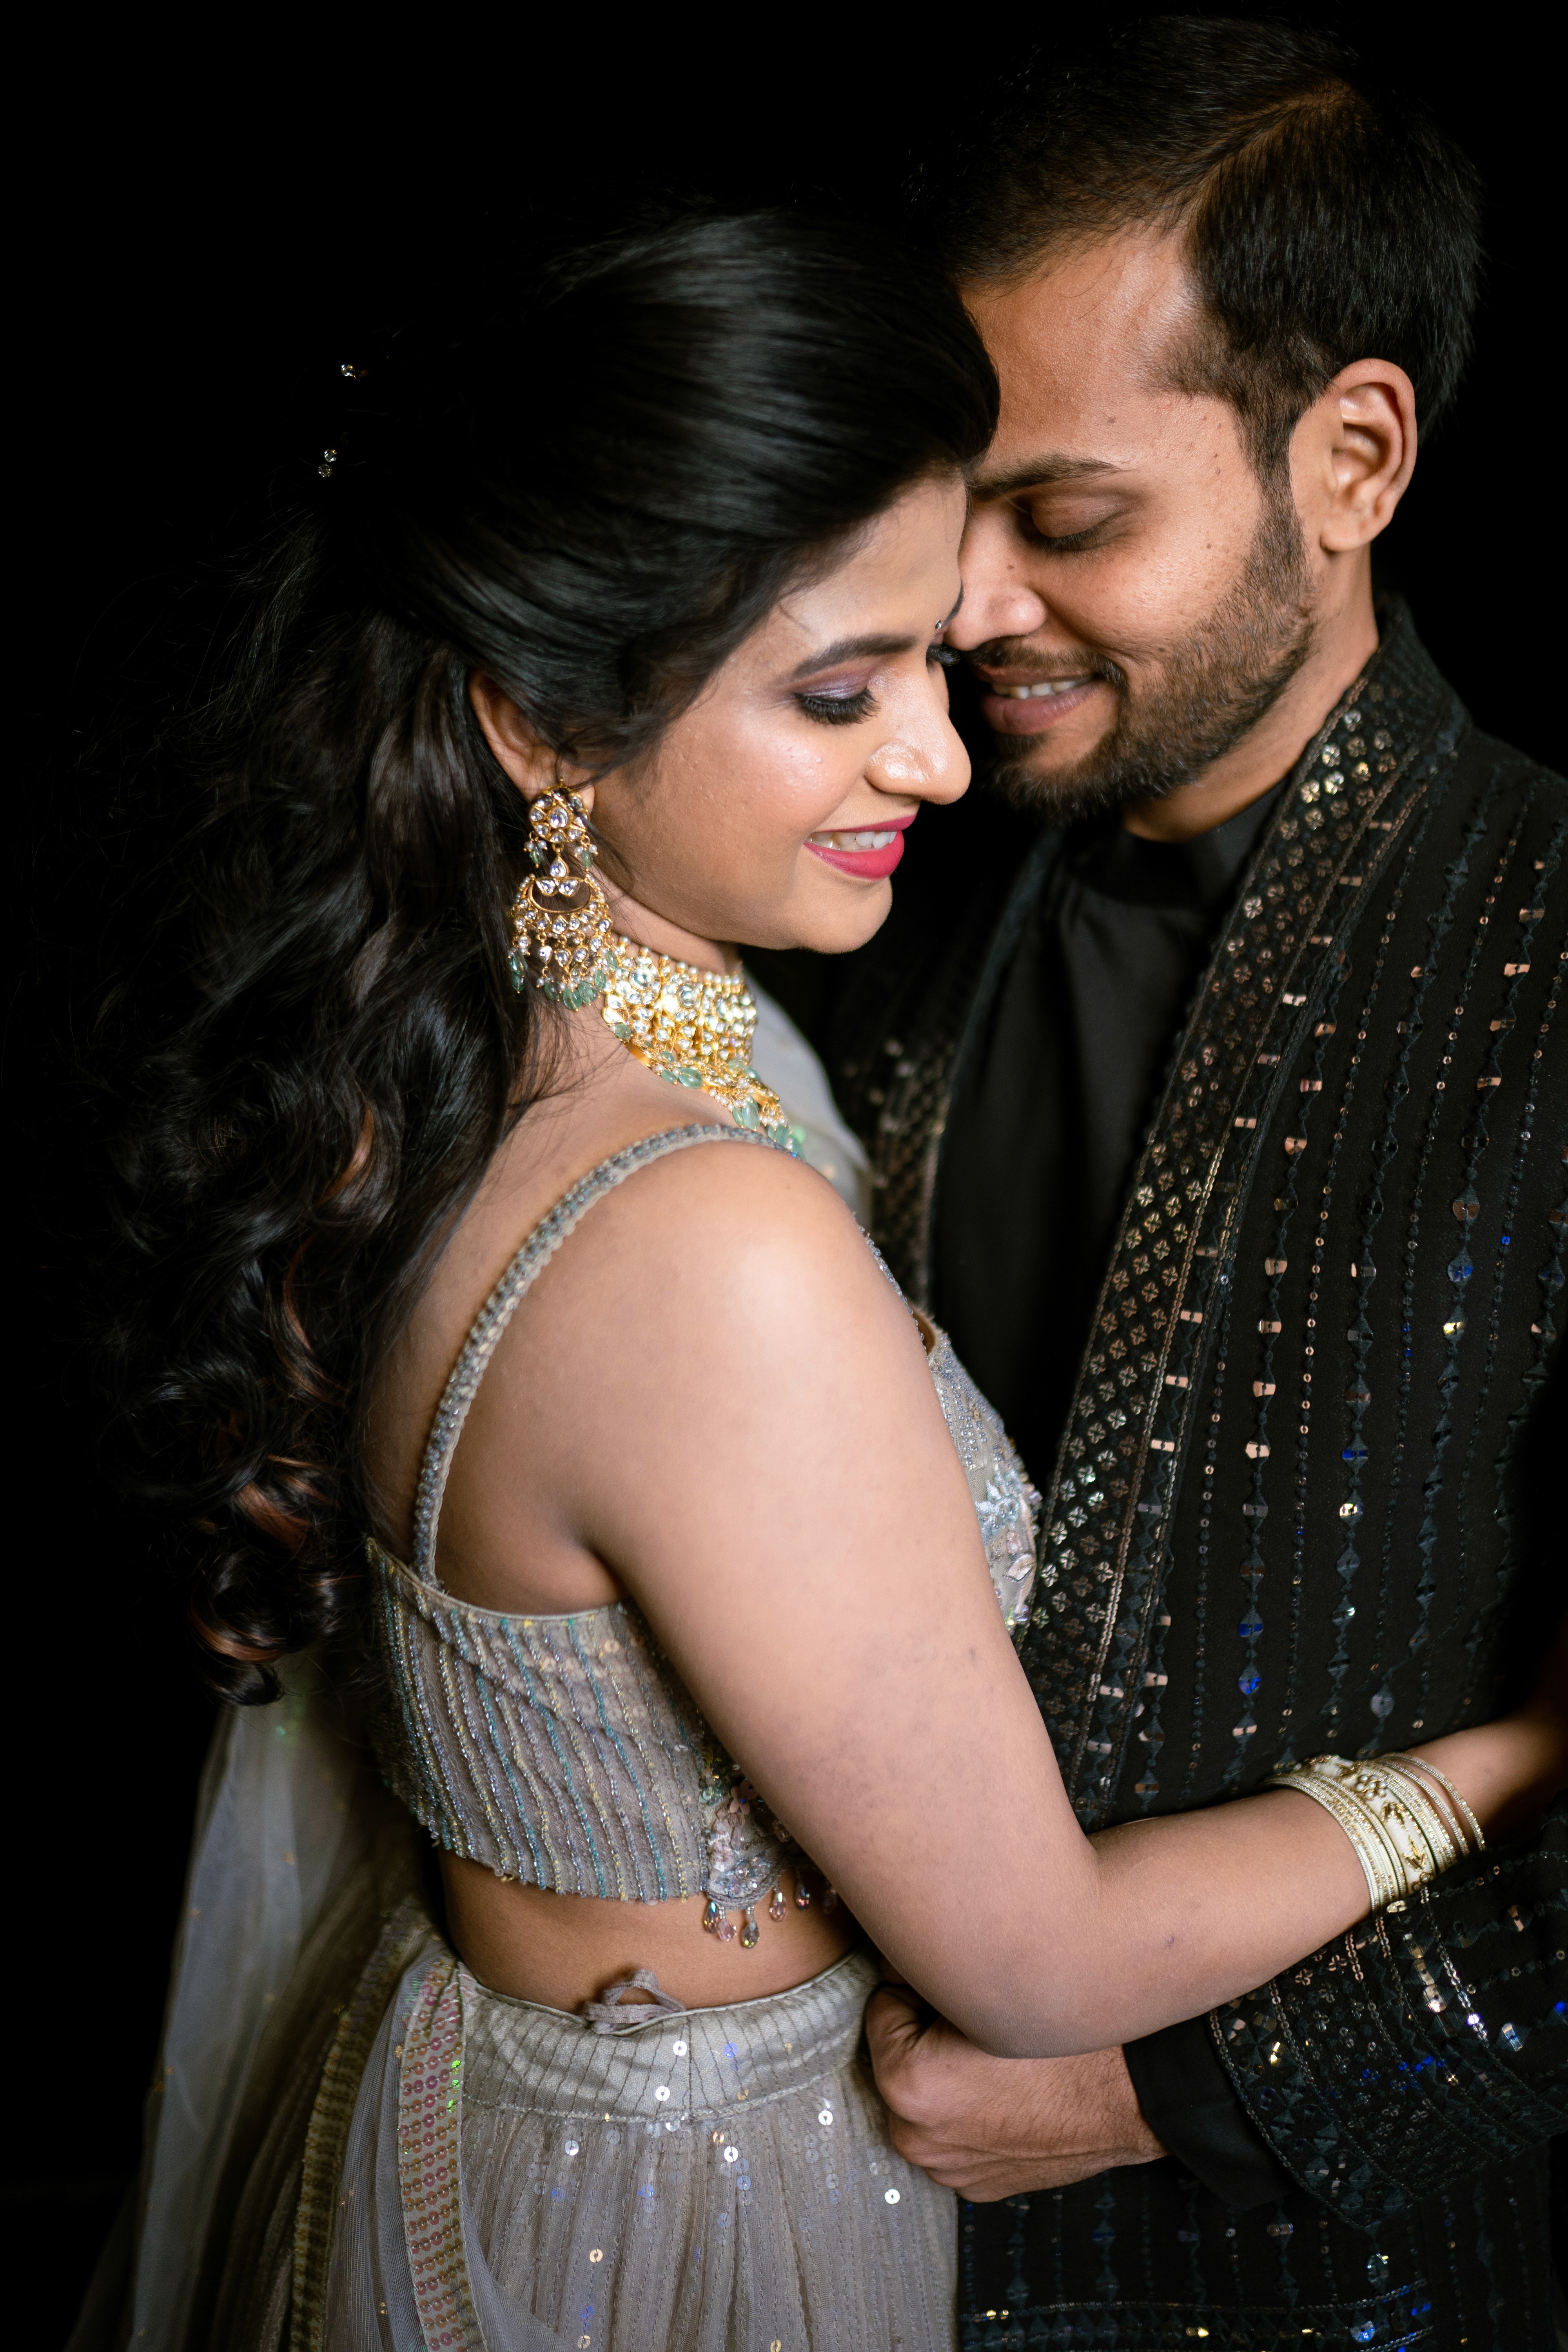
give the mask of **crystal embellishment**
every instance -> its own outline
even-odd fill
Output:
[[[582,801],[577,794],[559,790],[541,796],[531,810],[527,856],[532,870],[521,886],[511,909],[510,971],[514,989],[521,993],[529,982],[552,1001],[573,1007],[591,1002],[604,986],[614,934],[606,895],[593,870],[597,858]]]

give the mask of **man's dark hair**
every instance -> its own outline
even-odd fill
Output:
[[[1409,98],[1373,89],[1353,54],[1322,35],[1276,24],[1187,16],[1140,19],[1053,75],[1031,70],[1016,98],[936,198],[934,227],[947,264],[962,282],[998,283],[1030,271],[1047,250],[1141,223],[1164,224],[1183,233],[1206,323],[1176,359],[1172,378],[1181,391],[1223,395],[1238,411],[1257,467],[1265,477],[1283,464],[1293,425],[1343,366],[1371,356],[1401,365],[1413,380],[1424,430],[1451,402],[1468,354],[1479,268],[1480,183],[1472,164]]]

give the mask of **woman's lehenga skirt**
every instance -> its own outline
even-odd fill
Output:
[[[794,1991],[715,2009],[667,2012],[655,2021],[604,2035],[574,2016],[480,1987],[433,1930],[390,1924],[340,2023],[307,2134],[295,2228],[288,2345],[335,2352],[952,2352],[956,2254],[955,2200],[895,2154],[861,2049],[862,2013],[879,1972],[859,1952]]]
[[[240,1710],[220,1724],[204,1780],[184,1918],[149,2122],[142,2182],[84,2304],[70,2352],[953,2352],[956,2253],[955,2200],[895,2155],[862,2049],[862,2019],[876,1965],[858,1951],[794,1991],[598,2032],[574,2017],[478,1985],[432,1922],[429,1853],[308,1662],[290,1674],[281,1708]]]

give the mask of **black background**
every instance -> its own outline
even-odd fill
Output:
[[[225,609],[226,572],[331,434],[339,362],[362,358],[406,316],[460,307],[476,282],[496,296],[545,238],[613,213],[626,194],[650,188],[893,210],[912,155],[941,156],[1042,32],[1037,15],[963,23],[773,14],[672,20],[657,38],[603,16],[543,41],[407,21],[355,38],[232,28],[221,50],[209,38],[40,50],[22,77],[14,129],[26,157],[6,270],[15,341],[7,535],[17,597],[8,698],[22,736],[13,772],[8,928],[21,952],[5,1034],[14,1143],[9,1705],[17,2058],[1,2196],[16,2241],[9,2273],[38,2296],[30,2343],[59,2342],[135,2156],[208,1710],[191,1673],[159,1538],[129,1520],[101,1476],[80,1286],[98,1234],[93,1113],[77,1071],[86,1003],[136,915],[135,876],[155,828],[137,778],[148,744],[198,677]],[[1484,726],[1562,766],[1561,685],[1552,661],[1558,362],[1547,198],[1547,68],[1518,25],[1381,36],[1331,9],[1288,20],[1342,25],[1380,68],[1420,92],[1489,184],[1487,285],[1468,381],[1378,555],[1383,577],[1408,593],[1428,646]]]

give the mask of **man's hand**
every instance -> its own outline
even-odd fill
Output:
[[[1113,2168],[1152,2161],[1166,2153],[1140,2111],[1121,2047],[1068,2058],[1017,2061],[989,2057],[903,1989],[883,1985],[868,2006],[867,2032],[878,2086],[892,2116],[891,2141],[900,2154],[971,2201],[992,2201],[1035,2189],[1059,2188]]]

